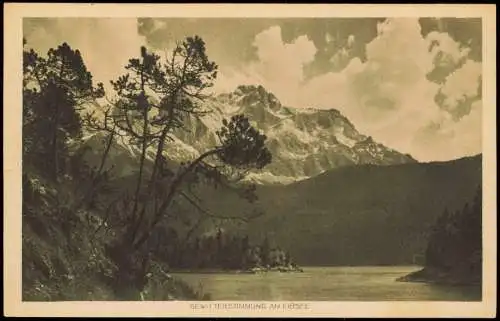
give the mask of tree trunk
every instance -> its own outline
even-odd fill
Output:
[[[204,153],[195,160],[174,179],[171,184],[169,190],[166,195],[164,201],[156,213],[154,213],[155,217],[147,230],[145,230],[143,235],[132,245],[136,249],[142,246],[149,237],[151,232],[156,226],[160,221],[165,212],[171,204],[172,201],[187,174],[191,173],[204,159],[219,152],[221,148],[217,148]]]
[[[147,271],[148,257],[142,257],[139,251],[132,251],[129,242],[124,242],[113,246],[108,249],[109,255],[117,267],[117,269],[114,274],[111,286],[117,300],[126,301],[136,301],[141,299],[140,295],[147,283],[146,275]]]
[[[147,112],[148,114],[147,106],[143,106],[144,109],[143,114],[143,122],[144,120],[143,129],[143,134],[141,154],[140,156],[139,175],[136,188],[135,195],[134,206],[132,215],[135,215],[136,213],[139,201],[139,196],[142,183],[142,179],[143,175],[145,159],[147,146],[147,141],[148,117]]]

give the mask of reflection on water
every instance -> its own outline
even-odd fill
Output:
[[[304,273],[284,273],[274,272],[259,274],[202,274],[176,273],[175,276],[185,281],[197,289],[201,283],[204,293],[210,293],[213,300],[277,300],[290,301],[294,300],[321,301],[409,301],[481,301],[481,288],[476,286],[448,286],[419,283],[399,282],[394,281],[399,277],[419,269],[419,267],[407,267],[395,266],[393,267],[304,267]]]

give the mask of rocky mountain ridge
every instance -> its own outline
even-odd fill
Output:
[[[282,105],[274,94],[267,91],[261,86],[239,86],[234,92],[216,95],[204,102],[203,109],[210,112],[202,116],[191,116],[185,120],[187,131],[179,130],[173,133],[173,141],[166,143],[165,156],[176,162],[192,159],[217,144],[216,130],[220,128],[223,118],[227,119],[236,114],[243,114],[248,117],[252,124],[264,133],[268,138],[267,145],[273,156],[272,163],[259,172],[253,172],[248,175],[247,180],[264,184],[285,184],[313,177],[328,170],[344,166],[368,164],[385,165],[399,164],[416,162],[410,155],[401,153],[374,141],[371,137],[359,133],[351,122],[336,109],[290,108]],[[121,152],[128,150],[134,156],[134,149],[125,141],[118,142]]]

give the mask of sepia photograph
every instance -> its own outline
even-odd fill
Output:
[[[214,316],[223,310],[309,312],[314,302],[382,303],[388,311],[395,302],[467,304],[495,300],[496,288],[485,291],[497,267],[485,274],[486,264],[491,267],[496,239],[495,180],[485,173],[485,166],[495,166],[495,145],[485,139],[485,119],[495,119],[496,92],[485,93],[486,86],[495,91],[495,79],[485,75],[485,48],[489,48],[484,13],[494,13],[494,7],[486,6],[475,16],[433,16],[431,9],[419,15],[376,14],[300,16],[294,15],[235,16],[163,15],[152,11],[118,15],[63,15],[21,15],[12,46],[18,46],[16,91],[7,93],[18,105],[18,152],[11,161],[18,164],[19,205],[9,214],[19,218],[18,290],[22,303],[102,301],[125,302],[163,301],[186,302],[182,309]],[[486,211],[484,190],[489,191],[490,205]]]

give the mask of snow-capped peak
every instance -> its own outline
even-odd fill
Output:
[[[202,108],[210,113],[199,117],[189,116],[184,119],[186,130],[175,131],[173,141],[168,143],[165,150],[165,157],[178,161],[194,159],[199,154],[216,146],[218,142],[215,132],[222,126],[222,120],[237,114],[244,114],[262,132],[268,137],[267,145],[273,156],[272,162],[262,170],[250,174],[247,180],[262,183],[281,183],[285,184],[304,179],[341,166],[361,164],[396,164],[416,161],[410,156],[402,154],[377,143],[370,137],[359,133],[351,122],[336,109],[316,109],[312,107],[302,108],[292,108],[282,105],[274,94],[267,91],[261,86],[238,86],[234,92],[221,94],[205,101]],[[136,152],[129,142],[116,143],[132,155]]]

